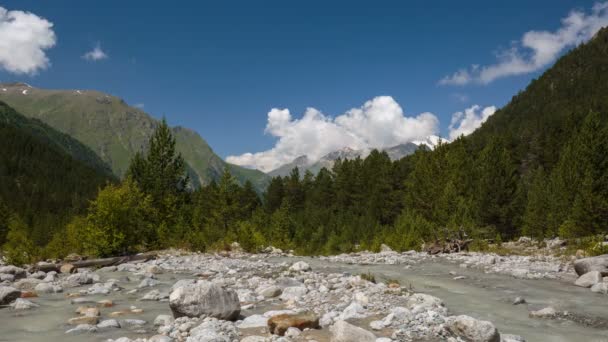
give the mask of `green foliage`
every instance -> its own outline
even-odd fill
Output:
[[[145,247],[157,239],[154,227],[150,219],[156,216],[152,204],[152,198],[142,192],[134,182],[128,178],[120,186],[109,185],[100,191],[96,199],[91,202],[84,227],[83,245],[88,254],[100,256],[119,255],[134,252]]]
[[[372,273],[368,271],[369,272],[360,274],[361,279],[374,283],[376,283],[376,281],[375,277]]]
[[[20,219],[15,216],[10,219],[8,228],[9,228],[6,238],[6,242],[3,246],[4,256],[6,257],[8,264],[21,265],[32,263],[37,260],[40,254],[39,248],[34,243],[28,236],[29,229],[25,223]]]

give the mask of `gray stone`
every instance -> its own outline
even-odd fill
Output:
[[[513,302],[513,305],[525,304],[526,302],[526,300],[522,297],[516,297]]]
[[[106,319],[108,320],[104,320],[97,324],[97,328],[102,329],[116,329],[121,328],[121,326],[117,320],[113,319]]]
[[[179,287],[172,291],[169,297],[169,304],[175,318],[184,316],[193,317],[198,317],[202,315],[206,315],[210,317],[214,317],[219,319],[232,320],[236,319],[240,313],[241,308],[238,296],[235,291],[223,288],[217,284],[207,281],[203,281],[198,283]]]
[[[464,315],[449,317],[446,321],[445,325],[447,330],[456,336],[464,339],[468,341],[485,342],[500,342],[500,336],[497,329],[491,322],[487,321],[478,320],[472,317]]]
[[[355,326],[348,323],[344,321],[340,320],[330,327],[331,337],[331,342],[375,342],[376,338],[374,334],[364,329]]]
[[[591,271],[582,275],[576,280],[574,284],[581,287],[589,288],[598,283],[601,283],[603,280],[601,273],[598,271]]]
[[[252,315],[245,318],[238,326],[238,327],[242,329],[249,328],[257,328],[266,327],[268,324],[268,318],[262,315],[256,314],[257,315]]]
[[[26,310],[31,309],[37,307],[39,307],[39,305],[28,300],[27,299],[17,298],[11,305],[11,307],[15,310]]]
[[[522,336],[509,334],[501,334],[500,336],[501,340],[499,341],[504,342],[526,342],[526,341]]]
[[[263,288],[256,292],[260,295],[266,298],[273,298],[278,296],[281,295],[282,291],[278,286],[271,285]]]
[[[280,299],[284,301],[292,300],[296,300],[300,298],[305,295],[308,291],[308,289],[304,286],[291,286],[285,288],[280,296]]]
[[[580,276],[592,271],[596,271],[600,272],[604,276],[608,276],[608,254],[592,257],[580,259],[574,262],[574,266],[576,273]]]
[[[0,267],[0,274],[10,274],[14,276],[14,279],[19,279],[27,277],[27,273],[25,269],[11,265],[7,265],[9,266],[4,266]]]
[[[172,322],[173,324],[174,319],[172,316],[163,314],[161,315],[159,315],[155,318],[154,323],[155,326],[163,326],[170,325]]]
[[[552,318],[556,316],[557,312],[554,308],[550,307],[546,307],[546,308],[539,310],[535,311],[531,311],[529,314],[530,317],[539,318]]]
[[[602,283],[596,283],[596,284],[592,286],[590,290],[595,293],[599,293],[608,294],[608,283],[604,282],[600,282]]]
[[[59,293],[63,292],[63,288],[59,285],[57,285],[50,283],[41,283],[37,285],[36,285],[34,289],[36,293],[40,294],[49,293]]]
[[[309,264],[303,261],[299,261],[295,263],[288,269],[291,271],[302,272],[306,272],[311,270],[311,268]]]
[[[66,331],[66,334],[75,334],[90,333],[95,332],[97,331],[97,327],[95,325],[87,324],[80,324],[75,327]]]
[[[5,305],[9,304],[16,299],[20,297],[21,293],[22,292],[13,287],[5,286],[0,286],[0,305]]]

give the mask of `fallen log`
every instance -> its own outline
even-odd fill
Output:
[[[75,269],[79,268],[94,267],[99,267],[116,266],[125,263],[135,261],[140,261],[144,262],[153,259],[157,257],[157,253],[144,253],[135,255],[105,258],[84,260],[72,262],[63,262],[55,264],[47,263],[34,266],[36,270],[45,272],[54,271],[58,272],[62,265],[71,264]]]
[[[115,266],[123,263],[135,261],[147,261],[156,258],[156,253],[145,253],[129,256],[124,256],[107,258],[97,259],[92,259],[79,261],[70,263],[76,268],[95,267],[100,267]]]

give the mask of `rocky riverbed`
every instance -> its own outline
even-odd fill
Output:
[[[164,253],[154,260],[129,263],[94,270],[80,268],[75,273],[35,272],[8,265],[0,266],[0,304],[6,307],[0,309],[0,340],[15,341],[186,341],[190,342],[205,341],[468,341],[569,341],[577,336],[608,340],[608,335],[601,329],[608,320],[605,313],[606,297],[572,285],[575,278],[571,264],[552,257],[503,257],[495,255],[468,253],[433,256],[415,252],[362,253],[316,258],[300,258],[282,254],[275,250],[268,254],[249,254],[238,252],[215,254],[195,254],[172,251]]]

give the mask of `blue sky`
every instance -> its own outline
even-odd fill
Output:
[[[488,106],[504,106],[510,98],[547,67],[546,62],[518,75],[499,77],[488,82],[476,82],[474,64],[485,66],[497,63],[497,57],[516,46],[522,58],[531,58],[529,49],[521,48],[522,35],[531,30],[554,32],[564,25],[561,21],[574,9],[590,15],[594,1],[514,1],[489,3],[485,1],[435,1],[431,7],[428,1],[201,1],[191,2],[113,1],[93,2],[20,0],[0,2],[6,10],[27,11],[52,22],[57,44],[44,50],[51,65],[32,74],[0,71],[0,81],[24,81],[38,87],[96,89],[124,98],[130,104],[143,104],[144,110],[156,117],[166,116],[170,124],[190,127],[199,132],[221,157],[272,149],[280,139],[270,131],[265,132],[268,113],[273,108],[289,108],[291,121],[300,117],[308,107],[314,107],[329,118],[337,116],[378,96],[387,95],[400,105],[406,116],[414,116],[430,111],[439,120],[438,133],[448,138],[451,115],[477,104],[482,109]],[[440,84],[440,80],[460,70],[465,70],[470,80],[463,85]],[[95,61],[84,59],[83,55],[98,45],[108,57]],[[557,56],[572,47],[567,45]]]

